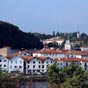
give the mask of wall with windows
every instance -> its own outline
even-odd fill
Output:
[[[22,58],[18,57],[14,57],[10,59],[9,62],[9,73],[14,72],[12,71],[17,71],[21,73],[25,72],[24,71],[24,60]]]
[[[69,62],[57,61],[56,64],[58,68],[60,68],[65,67],[71,64],[72,63],[79,65],[77,64],[79,64],[83,70],[88,70],[88,62],[75,62],[77,61],[73,62]]]
[[[0,56],[0,66],[1,70],[5,70],[8,71],[8,59],[7,59],[1,55]]]
[[[40,60],[38,58],[34,58],[29,61],[27,61],[26,66],[26,73],[29,74],[35,74],[42,73],[46,73],[48,65],[50,65],[54,62],[53,61],[52,59]]]

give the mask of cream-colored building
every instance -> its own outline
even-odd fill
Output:
[[[4,56],[8,56],[8,55],[16,52],[20,50],[13,49],[15,50],[11,49],[11,47],[2,47],[4,48],[0,48],[0,55]]]
[[[62,44],[64,41],[64,39],[59,37],[57,37],[48,39],[40,41],[44,43],[42,44],[46,44],[55,42],[59,45],[63,45]]]

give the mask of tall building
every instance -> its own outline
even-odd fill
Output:
[[[80,32],[78,30],[77,34],[77,38],[80,38]]]
[[[65,50],[71,50],[71,44],[69,39],[67,39],[65,43],[65,47],[64,45]]]

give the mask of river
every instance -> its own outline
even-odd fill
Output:
[[[20,87],[23,88],[50,88],[48,83],[46,82],[35,82],[29,83],[31,82],[25,82],[27,83],[23,83],[25,84]]]

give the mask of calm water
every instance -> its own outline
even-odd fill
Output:
[[[30,83],[29,82],[25,83],[22,87],[21,85],[21,88],[50,88],[48,83],[46,82],[34,82]]]

